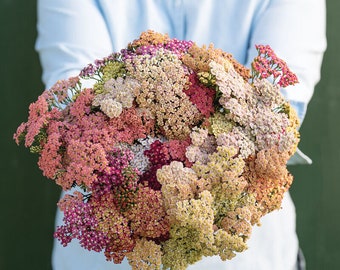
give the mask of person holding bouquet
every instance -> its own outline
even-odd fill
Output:
[[[38,0],[38,33],[36,48],[39,54],[43,70],[43,81],[48,89],[57,81],[77,75],[84,66],[113,52],[118,52],[143,32],[151,29],[181,40],[191,40],[200,45],[213,43],[215,47],[232,54],[234,58],[243,65],[250,67],[251,62],[257,54],[255,44],[269,44],[279,56],[286,60],[289,66],[297,75],[299,82],[293,89],[286,88],[281,91],[296,110],[301,124],[306,113],[308,103],[312,97],[315,86],[319,80],[323,54],[326,48],[325,25],[325,0],[198,0],[71,0]],[[205,258],[187,268],[192,270],[199,269],[289,270],[304,269],[299,257],[299,245],[295,227],[295,210],[293,202],[287,192],[282,202],[282,209],[272,212],[261,219],[261,226],[254,228],[252,235],[248,242],[248,249],[231,260],[223,261],[217,256]],[[131,269],[126,260],[116,265],[106,261],[101,253],[90,252],[80,247],[79,242],[73,241],[65,248],[55,240],[52,260],[53,270],[90,269]],[[289,162],[293,164],[307,164],[312,161],[298,150]],[[62,214],[58,209],[56,219],[56,225],[62,224]]]

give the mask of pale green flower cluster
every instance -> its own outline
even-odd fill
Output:
[[[157,171],[157,179],[162,185],[162,192],[164,204],[171,223],[170,238],[163,245],[164,254],[162,261],[165,268],[182,269],[206,256],[219,255],[223,260],[230,259],[235,256],[235,252],[240,252],[246,249],[246,240],[249,238],[254,221],[258,221],[257,212],[255,208],[255,198],[246,193],[247,182],[242,176],[245,164],[242,158],[237,156],[237,148],[218,146],[213,152],[208,155],[206,163],[196,162],[192,168],[185,168],[181,162],[173,161],[170,165],[166,165]],[[201,146],[208,135],[206,130],[196,129],[192,134],[192,141]]]

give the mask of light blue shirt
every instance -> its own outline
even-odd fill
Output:
[[[141,32],[150,29],[163,33],[168,33],[170,37],[194,41],[199,45],[214,43],[214,46],[232,54],[241,64],[249,65],[256,53],[254,44],[269,44],[298,76],[300,83],[292,88],[288,88],[282,91],[297,110],[300,120],[304,118],[308,103],[312,97],[315,85],[319,80],[323,54],[326,47],[325,26],[325,0],[319,0],[38,0],[38,36],[36,45],[43,69],[43,80],[47,88],[51,86],[59,79],[64,79],[77,74],[87,64],[121,49],[134,39],[138,38]],[[245,252],[237,255],[235,259],[225,262],[220,261],[218,257],[206,258],[188,269],[279,270],[287,270],[294,269],[298,247],[298,242],[295,231],[295,209],[288,193],[282,205],[283,209],[265,216],[262,220],[262,226],[254,228],[252,236],[248,243],[250,248]],[[66,249],[56,242],[54,246],[53,259],[54,270],[83,269],[81,270],[130,269],[126,262],[117,266],[105,261],[104,255],[84,250],[74,241]],[[58,211],[56,224],[61,224],[61,213]],[[294,160],[298,163],[309,162],[308,158]]]

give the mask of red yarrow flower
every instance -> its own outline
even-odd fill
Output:
[[[258,56],[254,60],[252,63],[252,74],[253,79],[256,78],[265,79],[271,76],[273,77],[273,83],[276,84],[276,83],[283,88],[296,83],[298,83],[298,79],[296,75],[289,69],[285,61],[284,61],[277,56],[269,45],[255,45],[258,52]]]

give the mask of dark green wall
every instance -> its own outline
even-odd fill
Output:
[[[301,166],[290,168],[296,178],[291,191],[297,208],[298,218],[297,216],[298,232],[303,250],[307,259],[308,270],[331,270],[340,269],[340,72],[340,0],[327,0],[327,29],[328,47],[324,57],[322,72],[322,78],[316,89],[315,94],[308,108],[308,113],[301,130],[301,142],[300,147],[308,153],[313,160],[313,166]]]
[[[12,134],[16,130],[16,126],[27,119],[27,110],[30,103],[34,101],[44,88],[40,80],[41,71],[38,57],[34,50],[34,44],[36,35],[35,22],[36,24],[35,1],[29,0],[0,0],[0,54],[1,80],[0,89],[1,93],[0,98],[0,146],[0,209],[0,270],[50,270],[50,256],[52,240],[55,205],[58,198],[59,191],[56,185],[50,181],[43,178],[36,164],[37,157],[32,155],[23,147],[16,146],[12,139]]]
[[[35,22],[36,24],[35,1],[19,0],[0,0],[0,53],[1,57],[0,88],[1,93],[0,132],[0,250],[0,270],[49,270],[55,207],[60,191],[54,183],[43,178],[36,164],[37,157],[30,154],[22,147],[17,147],[12,139],[12,135],[18,125],[27,119],[27,109],[29,104],[35,100],[43,88],[40,78],[41,72],[38,57],[34,50],[34,44],[36,35]],[[298,215],[297,222],[301,245],[307,259],[308,270],[327,270],[340,269],[340,77],[339,73],[340,57],[338,50],[340,46],[340,0],[328,0],[328,49],[325,56],[322,72],[322,79],[317,88],[301,131],[302,139],[300,148],[310,155],[314,162],[312,166],[302,166],[290,168],[296,178],[291,191],[296,204]]]

